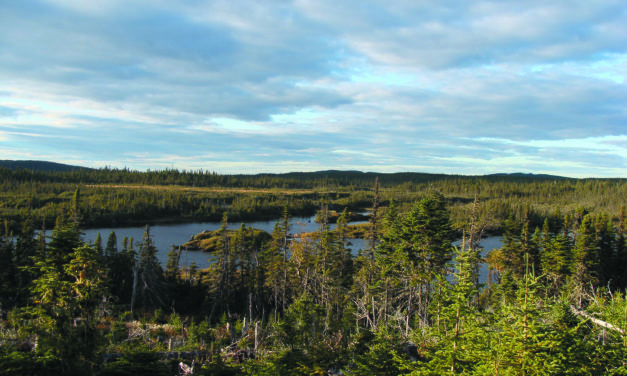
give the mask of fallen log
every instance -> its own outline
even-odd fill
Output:
[[[623,335],[625,334],[623,330],[611,324],[601,320],[595,318],[588,314],[583,311],[577,309],[575,306],[571,305],[570,308],[574,315],[581,316],[587,319],[588,319],[595,324],[605,328],[608,329],[616,331]]]

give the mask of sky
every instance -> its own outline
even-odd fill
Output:
[[[627,177],[627,2],[623,0],[527,0],[523,1],[393,0],[297,0],[293,1],[121,0],[0,0],[0,159],[46,160],[91,167],[204,170],[227,174],[308,171],[333,169],[384,172],[408,171],[467,175],[517,172],[554,174],[573,177]]]

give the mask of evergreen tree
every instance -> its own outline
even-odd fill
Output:
[[[345,268],[344,263],[346,263],[343,243],[336,238],[334,232],[330,231],[328,223],[328,207],[326,203],[322,207],[320,237],[317,248],[316,255],[316,261],[314,271],[314,289],[313,298],[326,312],[324,323],[325,330],[329,330],[330,325],[339,323],[343,318],[343,315],[347,302],[342,283],[342,275]]]
[[[77,327],[74,337],[81,355],[94,362],[98,361],[97,356],[97,346],[100,335],[97,326],[103,313],[103,309],[109,297],[107,286],[107,279],[106,270],[101,262],[101,256],[99,252],[90,246],[84,245],[76,249],[69,263],[65,265],[65,272],[70,278],[69,293],[71,297],[73,316],[82,318],[81,325]]]
[[[547,225],[548,221],[544,223],[541,244],[542,251],[540,255],[542,273],[546,276],[548,286],[552,294],[557,294],[559,289],[565,282],[571,272],[572,248],[571,240],[569,236],[565,236],[561,232],[554,235]]]
[[[16,261],[14,257],[14,246],[12,237],[7,233],[8,229],[5,222],[5,229],[4,234],[0,235],[0,260],[3,260],[0,263],[0,309],[6,309],[12,307],[16,302],[14,301],[17,293],[16,277],[20,272],[16,266]]]
[[[18,301],[25,302],[27,298],[29,285],[36,276],[36,268],[33,268],[36,262],[42,260],[38,255],[37,248],[37,243],[34,238],[35,234],[34,224],[32,214],[29,208],[21,226],[21,230],[17,237],[13,251],[13,267],[15,272],[14,279],[15,277],[16,299]],[[12,243],[12,239],[8,240]],[[6,263],[11,265],[11,262]]]
[[[627,277],[624,272],[627,268],[627,244],[625,236],[625,230],[627,223],[627,217],[625,214],[625,206],[622,206],[620,211],[616,242],[615,245],[616,250],[614,254],[614,261],[613,263],[615,267],[616,285],[617,289],[624,289],[627,285]]]
[[[439,192],[434,192],[431,197],[422,200],[412,208],[403,225],[402,238],[408,242],[403,247],[410,247],[405,250],[411,260],[422,264],[427,272],[431,277],[442,273],[446,264],[451,258],[452,228],[451,230],[450,216],[447,209],[444,197]]]
[[[473,280],[472,269],[472,254],[470,245],[464,244],[461,250],[456,249],[455,271],[452,282],[439,275],[437,293],[432,302],[431,309],[437,317],[436,324],[427,329],[428,336],[432,336],[435,341],[429,348],[429,361],[410,364],[405,364],[404,368],[411,370],[413,375],[473,374],[475,364],[481,359],[482,345],[480,335],[486,333],[480,326],[483,320],[472,303],[473,299],[477,294],[477,288]],[[423,334],[419,332],[415,334],[417,338],[421,338]]]
[[[533,275],[530,271],[519,284],[521,285],[516,294],[516,301],[511,303],[507,302],[500,308],[499,317],[494,334],[497,350],[494,355],[494,360],[490,361],[486,370],[492,374],[507,374],[512,373],[522,375],[540,375],[559,374],[561,361],[555,353],[555,348],[560,344],[556,337],[561,335],[553,330],[545,318],[551,307],[543,307],[538,291],[540,286],[539,279]],[[530,265],[529,260],[526,265]]]
[[[611,221],[606,213],[600,213],[595,216],[594,221],[596,236],[596,246],[598,254],[598,266],[599,284],[612,287],[616,280],[618,275],[623,273],[625,270],[616,270],[614,266],[615,256],[615,239],[616,235]]]
[[[378,225],[379,185],[379,181],[377,177],[375,181],[373,205],[370,217],[370,223],[368,235],[369,247],[365,252],[361,251],[355,263],[355,268],[357,272],[354,278],[353,298],[360,320],[365,320],[365,324],[372,329],[376,329],[378,320],[377,299],[377,291],[380,294],[381,281],[376,282],[378,275],[383,275],[375,263],[375,257],[377,257],[377,265],[382,258],[378,256],[380,244]],[[383,311],[386,312],[387,300],[385,300],[383,306]],[[393,247],[387,251],[392,252]]]
[[[520,238],[520,247],[519,245],[520,260],[529,260],[530,265],[530,269],[539,272],[540,268],[539,246],[540,236],[539,229],[535,232],[531,233],[530,222],[530,209],[528,205],[525,209],[525,213]],[[519,271],[516,277],[521,277],[524,275]]]
[[[385,254],[389,254],[393,252],[397,242],[401,236],[403,228],[402,220],[398,212],[398,208],[395,201],[392,198],[383,219],[383,233],[381,237],[381,242],[376,254],[377,256],[381,256]]]
[[[176,282],[179,275],[179,268],[180,258],[183,251],[180,245],[176,251],[176,247],[173,244],[170,251],[167,255],[166,267],[165,274],[166,278],[171,282]]]
[[[432,359],[428,365],[428,374],[451,374],[462,373],[471,374],[474,364],[480,359],[478,346],[481,342],[477,339],[481,332],[479,326],[480,320],[472,302],[473,298],[477,293],[477,288],[474,283],[472,273],[472,253],[464,244],[462,250],[456,250],[456,270],[453,276],[454,280],[452,283],[439,276],[440,283],[443,287],[440,297],[441,301],[436,302],[439,306],[439,325],[433,330],[438,342],[432,350]]]
[[[370,217],[370,231],[368,237],[370,246],[367,253],[367,257],[372,259],[376,250],[379,240],[378,216],[379,198],[379,181],[378,176],[375,180],[374,193],[373,204]]]
[[[500,273],[499,288],[500,292],[495,295],[511,301],[514,297],[516,288],[515,279],[523,276],[524,265],[522,255],[520,248],[520,227],[512,215],[505,221],[505,232],[503,236],[503,245],[493,259],[495,259]]]
[[[37,262],[35,266],[38,276],[31,285],[31,297],[33,305],[26,310],[24,316],[35,320],[31,329],[38,335],[38,345],[54,354],[54,358],[59,359],[63,370],[67,372],[70,360],[73,353],[74,344],[70,341],[72,328],[71,323],[73,319],[72,310],[71,283],[63,270],[42,260]]]
[[[129,246],[132,247],[132,241],[129,242],[129,241],[128,237],[124,237],[122,241],[122,253],[127,253],[129,250]]]
[[[97,234],[96,238],[94,242],[94,246],[99,255],[103,256],[104,254],[104,250],[102,244],[102,239],[100,233],[97,233]]]
[[[346,234],[347,230],[347,226],[350,221],[350,214],[346,207],[338,218],[337,223],[337,241],[339,253],[338,261],[340,277],[342,281],[341,283],[343,288],[350,288],[353,283],[352,277],[353,271],[353,259],[350,250],[346,245],[350,246]]]
[[[75,227],[79,227],[82,222],[82,213],[81,200],[82,200],[80,191],[77,187],[72,198],[70,208],[70,218],[74,223]]]
[[[34,267],[37,271],[37,277],[31,285],[32,308],[25,310],[26,315],[35,318],[35,329],[42,347],[60,359],[64,373],[72,374],[70,370],[85,361],[95,362],[99,335],[96,327],[99,320],[100,307],[108,297],[106,286],[106,273],[101,263],[99,254],[91,247],[79,240],[77,246],[71,250],[59,248],[63,245],[67,246],[74,236],[70,236],[70,231],[63,227],[52,233],[50,259],[37,261]],[[58,253],[70,252],[63,258],[64,262],[59,265]],[[74,222],[70,222],[69,228],[73,227]]]
[[[118,253],[117,242],[117,237],[115,232],[113,231],[112,230],[107,239],[106,245],[104,250],[104,254],[106,258],[111,258]]]
[[[107,272],[107,279],[109,283],[109,289],[112,295],[116,297],[120,305],[130,306],[133,294],[134,272],[136,264],[136,255],[132,245],[132,239],[129,241],[128,237],[124,237],[122,242],[123,246],[120,252],[117,251],[117,235],[112,231],[108,237],[107,244],[105,248],[104,262]]]
[[[279,312],[283,312],[287,306],[290,293],[289,287],[289,274],[288,255],[289,249],[288,236],[290,229],[290,217],[287,209],[285,206],[282,219],[275,224],[270,244],[263,256],[265,268],[265,280],[266,286],[270,291],[270,295],[275,316],[275,321],[277,321]]]
[[[435,191],[431,197],[420,200],[412,209],[403,222],[400,241],[396,249],[396,259],[400,262],[402,270],[401,274],[409,278],[401,285],[403,294],[407,293],[410,295],[400,301],[407,301],[407,324],[415,309],[421,326],[428,326],[427,308],[429,304],[431,282],[435,277],[446,273],[446,263],[451,260],[452,250],[452,233],[449,214],[446,208],[444,197]]]
[[[224,313],[231,314],[230,307],[233,281],[235,272],[235,265],[234,256],[232,253],[231,241],[228,232],[228,214],[224,213],[221,226],[217,233],[218,237],[218,242],[217,251],[214,257],[215,262],[210,269],[216,288],[214,295],[214,300],[211,312],[209,316],[210,320],[214,317],[214,314],[220,314]]]
[[[575,246],[573,252],[573,262],[572,266],[573,282],[575,285],[575,296],[581,308],[584,297],[584,290],[591,286],[598,286],[599,280],[599,255],[597,245],[596,233],[592,216],[588,214],[583,217],[578,229]]]
[[[475,195],[471,214],[469,232],[462,237],[462,241],[467,244],[471,255],[470,259],[472,275],[474,283],[478,290],[480,286],[480,266],[482,262],[482,256],[481,252],[482,248],[480,244],[485,228],[485,222],[480,223],[479,216],[480,207],[479,204],[478,191]],[[487,284],[491,284],[489,280]]]
[[[157,250],[152,242],[149,225],[146,227],[139,250],[138,257],[133,270],[133,283],[131,301],[131,311],[138,306],[144,308],[159,308],[164,306],[165,288],[161,266],[156,256]]]
[[[46,248],[46,258],[51,265],[55,267],[60,271],[63,269],[63,265],[69,262],[69,260],[72,254],[81,244],[81,234],[82,234],[77,222],[65,217],[58,217],[57,222],[53,231],[51,239]]]

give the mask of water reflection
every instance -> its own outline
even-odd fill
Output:
[[[168,253],[173,245],[179,245],[189,241],[191,237],[204,231],[214,231],[220,229],[221,223],[217,222],[192,222],[179,224],[155,225],[150,227],[150,232],[154,244],[158,251],[157,256],[161,263],[165,265]],[[145,230],[145,226],[130,227],[104,228],[89,229],[84,231],[84,240],[88,242],[94,242],[99,232],[102,240],[104,246],[109,235],[114,230],[118,243],[118,249],[122,248],[122,241],[123,237],[133,238],[134,244],[142,240]],[[295,234],[320,230],[320,225],[314,221],[315,217],[295,217],[291,219],[291,227],[290,232]],[[194,262],[200,268],[206,268],[211,264],[210,254],[197,251],[183,252],[181,259],[181,266],[190,265]],[[272,233],[277,220],[269,221],[255,221],[246,223],[246,226],[266,231]],[[351,248],[356,255],[366,241],[359,239],[353,239]],[[242,223],[231,223],[228,228],[234,230],[239,228]],[[335,224],[330,224],[331,229],[335,229]],[[350,224],[357,224],[366,222],[353,222]]]
[[[215,222],[193,222],[189,223],[150,226],[150,231],[154,244],[158,250],[157,256],[161,263],[165,265],[168,253],[173,245],[178,245],[187,242],[192,236],[204,231],[214,231],[220,228],[221,223]],[[84,230],[84,241],[94,242],[99,232],[104,246],[110,233],[115,230],[118,242],[118,249],[122,248],[122,241],[123,237],[133,238],[135,243],[141,241],[145,230],[144,226],[136,227],[102,228]],[[207,268],[212,262],[210,253],[196,251],[185,251],[181,258],[181,267],[185,268],[193,263],[200,268]],[[318,231],[321,226],[314,221],[314,217],[296,217],[291,220],[291,233],[299,233]],[[480,244],[483,248],[482,257],[491,250],[502,246],[502,238],[498,236],[483,238]],[[349,239],[347,246],[356,257],[359,251],[368,247],[368,241],[364,239]],[[266,231],[271,233],[277,220],[270,221],[257,221],[246,223],[246,226]],[[487,281],[488,267],[485,263],[480,266],[480,282]],[[240,223],[229,224],[229,229],[239,229]],[[335,229],[335,224],[331,224],[331,229]],[[352,222],[351,224],[366,223],[362,222]],[[459,246],[461,242],[456,242],[455,245]]]

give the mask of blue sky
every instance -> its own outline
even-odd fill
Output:
[[[225,173],[250,173],[349,169],[384,172],[411,171],[463,174],[506,172],[548,173],[576,177],[627,177],[627,4],[624,0],[488,1],[333,1],[329,0],[293,1],[204,1],[156,0],[150,1],[0,0],[0,159],[38,159],[95,167],[128,167],[134,169],[200,169]]]

